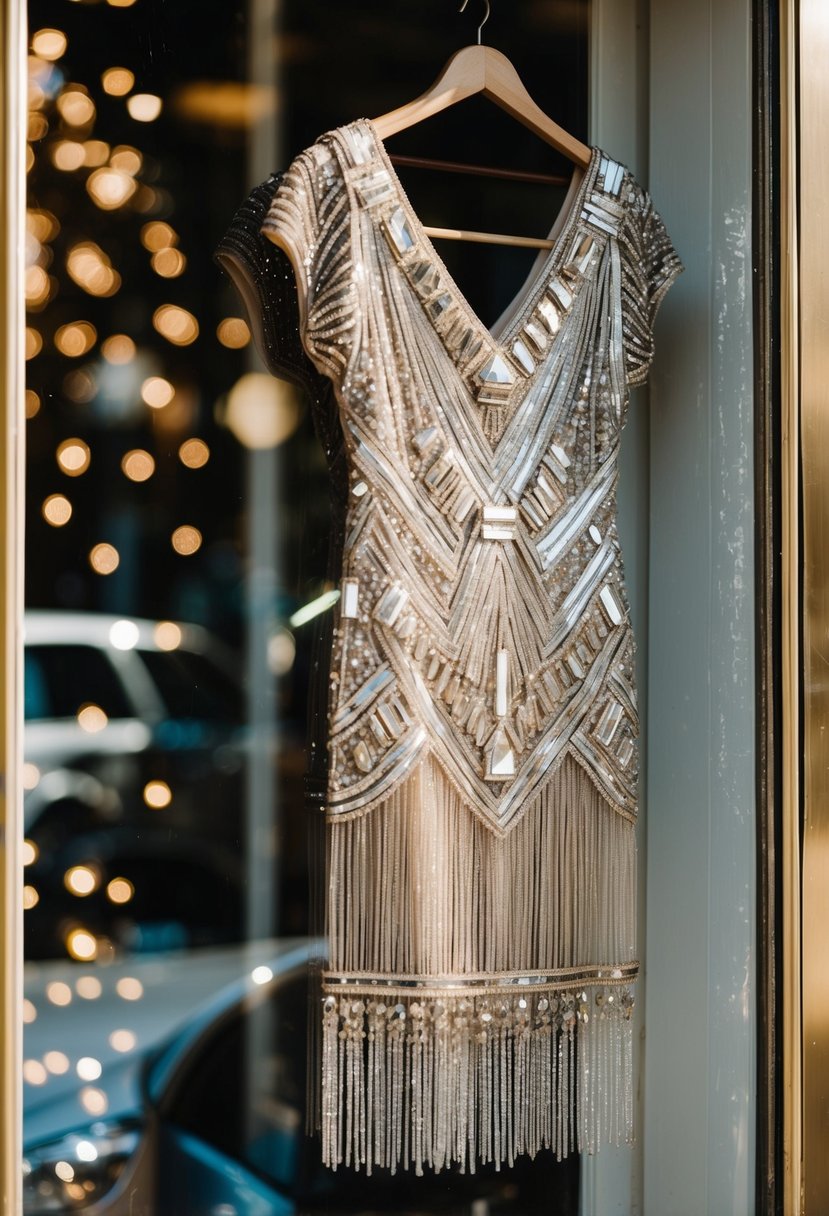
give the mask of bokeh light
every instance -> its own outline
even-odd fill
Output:
[[[222,320],[217,327],[217,336],[220,343],[227,348],[234,349],[240,349],[244,347],[250,342],[251,336],[249,328],[245,321],[241,318],[235,317],[229,317]]]
[[[41,508],[43,517],[51,526],[60,527],[68,523],[72,515],[72,506],[70,502],[64,495],[57,493],[49,496],[44,500]]]
[[[199,327],[195,317],[190,312],[183,308],[175,305],[162,305],[153,313],[153,325],[160,334],[174,345],[189,345],[198,337]]]
[[[150,453],[142,449],[132,449],[122,457],[121,466],[122,472],[133,482],[143,482],[153,475],[155,468],[155,461]]]
[[[174,530],[171,537],[171,543],[174,550],[181,555],[186,556],[193,555],[202,545],[202,533],[192,525],[181,525]]]
[[[89,467],[91,459],[90,447],[81,439],[74,437],[63,441],[57,449],[56,458],[61,471],[70,476],[74,477],[83,474]]]
[[[32,37],[32,51],[41,58],[50,61],[55,61],[64,55],[67,45],[67,39],[65,34],[59,30],[51,28],[44,28],[37,31]]]
[[[183,442],[179,449],[179,457],[183,464],[190,468],[201,468],[208,462],[210,454],[208,446],[202,439],[192,438]]]
[[[127,111],[133,119],[140,122],[151,122],[158,118],[162,109],[162,100],[159,96],[148,93],[135,93],[127,99]]]
[[[134,74],[128,69],[120,67],[113,67],[108,69],[102,74],[101,81],[104,91],[111,96],[123,96],[130,92],[134,84]]]
[[[120,556],[114,546],[105,542],[101,542],[93,547],[89,555],[89,562],[93,570],[98,574],[107,575],[113,573],[120,561]]]
[[[143,791],[143,797],[147,806],[156,809],[161,809],[169,805],[172,799],[172,794],[169,786],[164,780],[153,780],[146,784]]]

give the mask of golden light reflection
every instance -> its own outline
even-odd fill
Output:
[[[173,305],[162,305],[153,313],[153,325],[159,333],[174,345],[189,345],[198,337],[199,327],[195,317],[186,309]]]
[[[64,1052],[57,1050],[49,1050],[43,1057],[43,1062],[47,1070],[54,1075],[63,1075],[69,1070],[70,1064],[69,1059]]]
[[[26,173],[30,172],[34,165],[35,157],[33,148],[27,144],[25,154],[25,161]]]
[[[29,114],[27,122],[27,139],[31,142],[36,142],[43,138],[47,133],[49,129],[49,124],[47,118],[41,113],[36,111]]]
[[[81,897],[89,896],[97,889],[100,883],[100,876],[92,867],[81,865],[76,865],[67,870],[64,875],[64,884],[71,893]]]
[[[141,449],[133,449],[124,455],[121,462],[121,468],[124,474],[131,480],[135,482],[144,482],[152,475],[155,469],[155,461],[150,453]]]
[[[99,574],[106,575],[113,573],[120,563],[120,556],[114,546],[105,542],[101,542],[93,547],[89,555],[89,562],[94,571]]]
[[[119,145],[113,150],[110,161],[111,166],[134,177],[141,169],[143,161],[142,156],[138,149],[128,145]]]
[[[174,245],[178,242],[178,235],[170,225],[161,221],[151,221],[143,226],[140,233],[141,242],[148,251],[155,252]]]
[[[54,1171],[57,1177],[63,1182],[68,1184],[73,1182],[75,1174],[73,1166],[68,1161],[60,1160],[54,1164]]]
[[[170,403],[175,395],[174,386],[167,380],[162,377],[150,377],[143,382],[141,388],[141,397],[145,403],[155,409],[162,408]]]
[[[40,409],[41,403],[40,398],[36,392],[30,388],[25,391],[25,418],[30,419],[36,416]]]
[[[169,786],[164,780],[153,780],[146,784],[143,791],[143,797],[147,806],[156,809],[161,809],[169,805],[172,799],[172,794]]]
[[[73,246],[68,252],[66,262],[68,273],[75,283],[89,294],[98,297],[110,297],[118,291],[121,285],[121,277],[112,267],[111,262],[107,254],[93,241],[84,241]]]
[[[53,284],[45,270],[40,265],[34,265],[27,268],[25,272],[24,287],[26,302],[29,309],[39,310],[48,300]]]
[[[46,988],[46,996],[49,1001],[55,1005],[61,1007],[69,1005],[72,999],[72,993],[69,985],[61,981],[51,981]]]
[[[181,555],[189,556],[198,551],[202,544],[202,533],[192,525],[181,525],[174,530],[171,537],[171,543],[174,550]]]
[[[93,1081],[98,1079],[102,1072],[102,1063],[96,1058],[87,1056],[79,1059],[76,1065],[76,1071],[79,1078],[88,1081]]]
[[[30,209],[27,213],[26,223],[27,229],[39,241],[43,243],[53,240],[58,234],[60,230],[60,224],[56,217],[49,211],[45,209]]]
[[[73,509],[71,503],[64,495],[56,493],[49,496],[44,500],[41,508],[43,517],[52,527],[63,527],[71,518]]]
[[[130,199],[137,189],[136,182],[130,174],[111,167],[103,167],[94,171],[86,180],[86,188],[93,201],[101,210],[114,210],[122,206]]]
[[[122,8],[131,7],[137,0],[107,0],[107,2],[111,7]]]
[[[135,1033],[127,1029],[118,1029],[111,1033],[108,1040],[113,1049],[120,1052],[127,1052],[131,1050],[135,1047],[137,1040]]]
[[[108,1100],[104,1091],[94,1087],[86,1086],[80,1092],[79,1099],[83,1107],[89,1114],[96,1115],[101,1115],[105,1113],[108,1107]]]
[[[24,1081],[32,1085],[42,1085],[47,1081],[48,1077],[47,1070],[41,1062],[33,1059],[28,1059],[23,1061],[22,1072]]]
[[[53,163],[57,169],[66,172],[72,172],[82,167],[85,159],[85,152],[84,145],[80,142],[68,140],[61,140],[50,147],[50,155]]]
[[[241,318],[235,317],[229,317],[222,320],[217,327],[217,336],[220,343],[227,348],[234,349],[240,349],[244,347],[250,342],[251,336],[249,328],[245,321]]]
[[[113,622],[108,632],[108,639],[113,648],[123,651],[134,649],[140,640],[140,630],[135,621],[125,618]]]
[[[153,640],[160,650],[171,651],[179,647],[182,641],[182,633],[180,627],[173,621],[162,621],[157,623],[153,631]]]
[[[77,994],[82,998],[88,1000],[96,999],[101,996],[102,990],[102,986],[100,981],[95,975],[86,975],[79,977],[76,981],[75,986]]]
[[[70,476],[78,476],[84,473],[90,465],[91,455],[89,447],[82,439],[75,437],[63,441],[59,446],[56,455],[58,465],[64,473]]]
[[[28,884],[23,886],[23,904],[24,910],[29,910],[38,904],[40,898],[36,888]]]
[[[39,854],[38,844],[27,838],[23,840],[22,851],[22,860],[24,867],[33,864],[38,860]]]
[[[135,93],[127,99],[127,111],[133,119],[140,122],[151,122],[158,118],[162,109],[162,100],[159,96],[148,93]]]
[[[62,326],[56,331],[54,342],[57,349],[67,357],[76,358],[86,354],[93,346],[97,338],[97,333],[94,326],[86,321],[77,321]]]
[[[79,403],[86,403],[93,398],[97,390],[96,382],[88,368],[74,370],[66,375],[63,381],[63,389],[66,395],[73,401]]]
[[[101,80],[104,91],[111,96],[124,96],[132,89],[135,80],[134,75],[129,69],[118,67],[112,67],[102,74]]]
[[[110,145],[104,141],[100,140],[89,140],[84,142],[84,165],[88,167],[96,168],[105,164],[110,154]]]
[[[202,439],[192,438],[183,442],[179,449],[179,457],[183,464],[190,468],[201,468],[208,462],[210,455],[209,447]]]
[[[101,352],[106,361],[114,365],[122,365],[128,363],[136,356],[136,343],[126,334],[114,334],[107,338],[101,345]]]
[[[262,372],[250,372],[240,377],[229,392],[224,413],[224,423],[245,446],[256,449],[263,449],[276,446],[283,442],[294,432],[301,418],[301,405],[299,396],[293,386],[286,381]]]
[[[23,1001],[22,1018],[23,1024],[31,1024],[37,1019],[37,1011],[35,1006],[31,1000],[25,997]]]
[[[37,31],[32,37],[32,51],[41,58],[52,62],[57,60],[65,53],[67,45],[66,35],[62,31],[52,28],[44,28]]]
[[[25,336],[25,357],[27,361],[37,356],[41,351],[43,344],[42,336],[37,330],[32,327],[26,327]]]
[[[70,930],[66,937],[65,942],[66,949],[73,958],[83,961],[87,961],[95,958],[98,951],[98,944],[94,935],[87,930],[80,928]]]
[[[152,269],[162,278],[176,278],[186,269],[186,258],[179,250],[172,247],[167,247],[154,253],[151,260]]]
[[[117,981],[116,986],[116,990],[119,996],[124,1000],[133,1001],[141,999],[144,993],[143,985],[137,977],[124,976]]]
[[[61,93],[56,102],[57,108],[65,122],[72,126],[85,126],[94,121],[96,112],[94,103],[88,95],[78,87],[74,86]]]
[[[78,725],[85,731],[89,733],[97,733],[105,728],[108,723],[108,717],[103,709],[95,703],[87,702],[80,707],[76,715]]]
[[[127,879],[118,877],[111,880],[108,884],[106,890],[107,896],[113,903],[122,904],[129,902],[132,898],[134,894],[134,888],[132,883]]]

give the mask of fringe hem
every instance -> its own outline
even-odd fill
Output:
[[[629,986],[588,985],[577,991],[551,987],[510,995],[449,995],[424,1000],[415,994],[382,1000],[341,993],[323,996],[322,1031],[321,1122],[323,1163],[332,1169],[344,1165],[371,1174],[372,1167],[437,1172],[453,1165],[474,1174],[477,1162],[512,1165],[518,1154],[536,1155],[542,1148],[552,1149],[559,1160],[575,1151],[593,1153],[602,1141],[615,1144],[632,1141],[632,994]]]

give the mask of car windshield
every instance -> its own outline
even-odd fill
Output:
[[[187,718],[238,723],[244,720],[241,692],[236,683],[205,655],[192,651],[179,649],[172,651],[139,650],[138,654],[148,670],[161,695],[171,718]]]

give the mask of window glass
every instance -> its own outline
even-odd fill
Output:
[[[241,691],[237,682],[204,655],[180,649],[172,652],[139,650],[138,654],[147,668],[162,698],[168,714],[175,718],[211,719],[221,722],[239,722],[243,720]]]
[[[135,713],[128,701],[123,685],[104,652],[93,645],[26,645],[24,659],[24,692],[25,720],[30,721],[52,719],[75,718],[84,704],[90,703],[101,708],[108,718],[125,718]]]

